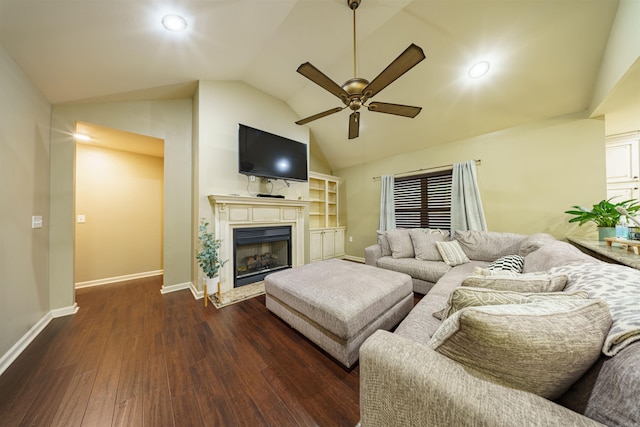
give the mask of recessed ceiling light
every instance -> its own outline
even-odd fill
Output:
[[[471,66],[468,73],[469,77],[474,78],[474,79],[479,78],[487,74],[490,68],[490,63],[487,61],[480,61]]]
[[[83,141],[90,141],[91,139],[92,138],[88,135],[80,133],[74,133],[74,137],[76,140]]]
[[[162,24],[166,30],[177,32],[183,31],[187,28],[187,24],[186,20],[182,17],[178,15],[172,14],[168,14],[170,15],[165,15],[162,19]]]

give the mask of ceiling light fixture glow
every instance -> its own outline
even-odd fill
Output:
[[[468,73],[469,77],[476,79],[482,77],[487,74],[490,68],[490,63],[487,61],[480,61],[471,66]]]
[[[76,140],[83,141],[90,141],[91,139],[92,138],[88,135],[80,133],[74,133],[74,135],[73,135]]]
[[[170,31],[177,32],[183,31],[187,28],[187,24],[186,20],[182,17],[178,15],[172,14],[168,14],[170,15],[165,15],[162,19],[162,24],[164,28]]]

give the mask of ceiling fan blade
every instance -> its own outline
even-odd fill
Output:
[[[349,97],[349,95],[343,88],[333,81],[310,63],[306,62],[298,67],[297,72],[301,74],[342,100],[346,103]]]
[[[359,135],[359,120],[360,114],[357,110],[356,112],[354,112],[350,115],[349,124],[349,130],[348,139],[353,139],[358,137]]]
[[[402,116],[413,118],[419,114],[422,108],[418,107],[396,104],[380,102],[371,102],[368,106],[369,111],[392,114]]]
[[[401,54],[375,78],[363,91],[364,96],[370,99],[394,81],[412,68],[424,59],[425,57],[423,50],[415,44],[412,44]]]
[[[343,109],[347,107],[338,107],[313,115],[295,122],[295,123],[299,125],[303,125],[310,122],[328,115],[336,113],[343,110]]]

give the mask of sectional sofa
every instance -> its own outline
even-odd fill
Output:
[[[453,238],[430,230],[411,231],[422,234],[415,239],[405,230],[383,235],[380,243],[366,249],[366,263],[410,274],[414,280],[414,291],[427,293],[393,332],[377,331],[360,348],[361,426],[453,425],[458,426],[596,426],[640,426],[640,271],[623,266],[604,263],[547,234],[524,235],[488,232],[456,232]],[[437,249],[454,241],[461,259]]]

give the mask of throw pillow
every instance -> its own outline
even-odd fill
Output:
[[[386,236],[388,240],[391,250],[391,254],[393,258],[414,258],[414,251],[410,236],[407,229],[397,229],[393,230],[386,231]]]
[[[471,276],[467,278],[462,282],[462,286],[478,287],[517,292],[555,292],[562,291],[567,283],[568,277],[564,274],[558,274],[554,275],[544,274],[528,273],[512,276],[514,275],[475,276]]]
[[[522,272],[524,265],[524,258],[519,255],[508,255],[502,257],[491,263],[487,266],[487,270],[507,271],[518,273]]]
[[[442,261],[442,258],[435,244],[438,241],[447,241],[449,235],[448,231],[436,229],[424,229],[418,228],[416,229],[410,229],[409,233],[413,246],[416,259],[430,261]]]
[[[495,305],[465,308],[455,313],[443,322],[429,341],[429,346],[438,352],[467,367],[482,377],[506,386],[523,390],[551,399],[559,397],[599,358],[602,345],[611,324],[611,317],[606,303],[600,300],[582,299],[557,300],[524,304]]]
[[[445,319],[461,309],[468,307],[491,305],[516,304],[521,304],[551,300],[570,298],[589,299],[589,294],[583,291],[565,292],[535,293],[528,293],[508,291],[502,291],[485,288],[476,288],[463,286],[455,289],[451,294],[445,312],[443,312],[441,320]]]
[[[445,263],[450,266],[454,266],[471,262],[460,246],[458,242],[454,240],[455,241],[442,242],[436,241],[435,243],[440,254]]]
[[[475,267],[474,270],[474,275],[481,276],[517,276],[521,275],[521,273],[509,271],[507,270],[492,270],[485,268],[479,267]]]
[[[463,250],[470,259],[490,262],[507,255],[519,253],[520,244],[525,240],[527,236],[519,234],[498,232],[470,230],[466,231],[455,230],[455,240],[458,240]]]
[[[386,236],[386,232],[384,231],[377,230],[378,238],[378,244],[380,244],[382,252],[382,256],[391,256],[392,254],[389,242]]]

